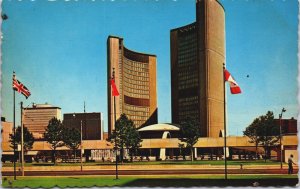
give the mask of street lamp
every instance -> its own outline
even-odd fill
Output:
[[[280,126],[279,124],[280,128],[280,166],[282,170],[282,138],[281,140],[282,136],[282,131],[281,126],[282,128],[281,124],[283,112],[286,112],[286,109],[284,108],[282,108],[281,113],[279,115],[279,120]]]
[[[83,170],[82,154],[82,148],[83,150],[82,145],[82,120],[80,120],[80,157],[81,171]],[[75,116],[75,112],[73,115],[73,118],[75,118],[76,114]]]

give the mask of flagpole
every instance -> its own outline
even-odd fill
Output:
[[[13,88],[13,131],[14,135],[13,144],[14,148],[13,149],[14,154],[13,154],[14,170],[14,180],[16,180],[16,156],[15,158],[16,150],[16,135],[15,120],[15,91]],[[15,72],[13,72],[13,80],[15,77]]]
[[[224,153],[225,169],[225,180],[227,180],[227,157],[226,159],[227,155],[227,142],[226,137],[227,139],[226,124],[226,94],[225,79],[224,72],[225,74],[225,65],[223,62],[223,78],[224,94]]]
[[[117,135],[115,135],[115,151],[116,155],[115,153],[116,165],[115,163],[116,167],[116,179],[118,179],[118,166],[117,151]],[[116,101],[115,97],[116,99],[115,95],[113,95],[114,99],[114,128],[116,132]],[[113,69],[112,78],[115,79],[115,72],[113,67]]]
[[[21,159],[22,157],[21,162],[22,160],[21,164],[22,176],[24,176],[24,134],[23,119],[23,103],[21,100]]]

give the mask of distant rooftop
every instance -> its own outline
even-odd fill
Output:
[[[49,108],[52,109],[62,109],[60,107],[54,106],[50,104],[47,103],[43,104],[38,104],[32,103],[32,107],[24,108],[27,109],[36,109],[34,108],[45,109]]]
[[[52,105],[48,104],[33,104],[32,107],[38,107],[36,108],[43,107],[54,107]]]

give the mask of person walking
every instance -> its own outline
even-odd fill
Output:
[[[288,174],[293,174],[293,164],[296,165],[296,162],[295,164],[293,160],[293,156],[292,153],[288,159]]]

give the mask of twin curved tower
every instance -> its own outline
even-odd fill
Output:
[[[223,66],[225,63],[225,12],[223,6],[216,0],[197,0],[196,5],[196,22],[171,30],[170,35],[171,63],[171,79],[172,123],[179,124],[187,117],[197,119],[200,123],[200,131],[202,137],[219,137],[224,129],[224,95]],[[137,127],[153,124],[157,123],[157,105],[156,82],[156,56],[148,54],[138,53],[130,50],[124,47],[122,38],[109,36],[107,41],[108,53],[108,78],[109,80],[114,67],[116,75],[116,84],[120,94],[116,99],[116,114],[117,120],[122,112],[127,114],[129,118],[133,120]],[[110,85],[108,85],[108,122],[109,134],[114,128],[114,120],[113,103]]]

